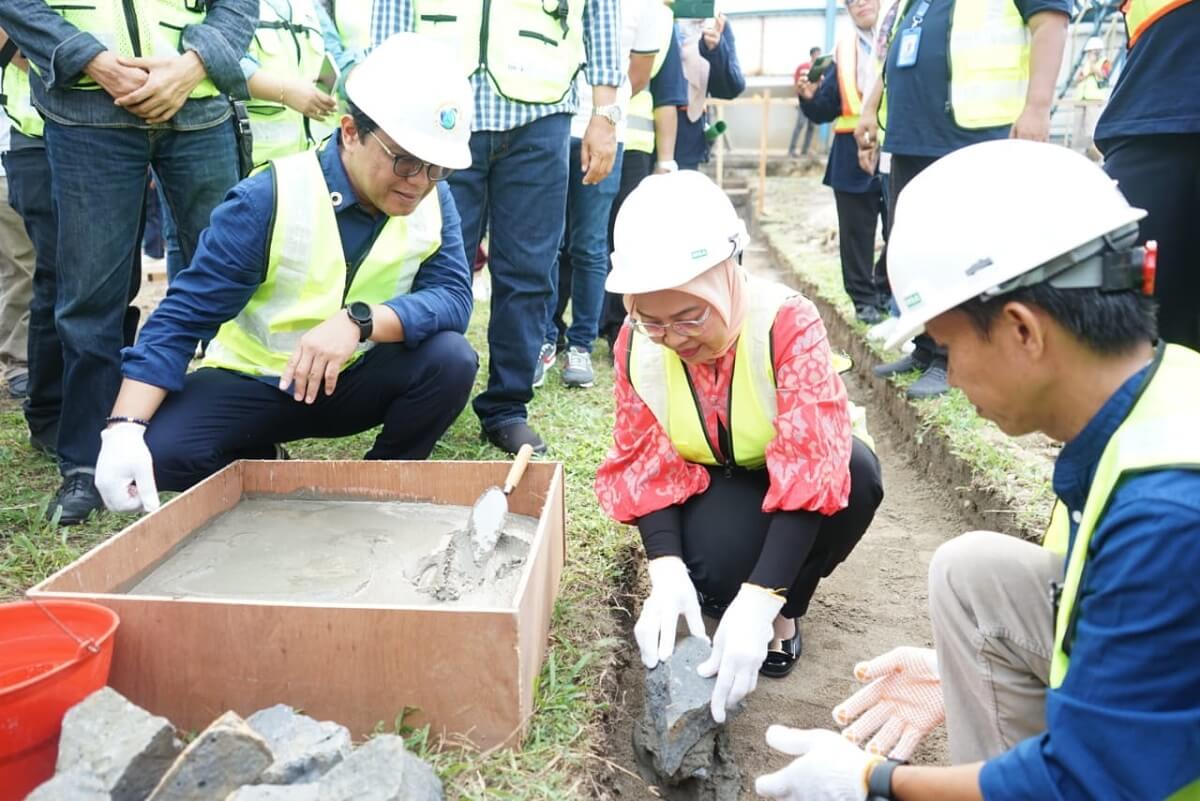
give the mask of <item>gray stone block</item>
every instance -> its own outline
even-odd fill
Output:
[[[111,796],[100,779],[88,773],[77,771],[59,773],[38,787],[26,797],[25,801],[111,801]]]
[[[113,801],[143,801],[174,761],[183,745],[175,737],[174,727],[166,718],[155,716],[133,704],[111,688],[105,687],[90,695],[65,714],[57,761],[57,773],[86,774],[95,777]]]
[[[258,780],[263,784],[288,784],[313,783],[349,755],[352,749],[350,733],[345,727],[330,721],[319,722],[310,717],[298,713],[289,706],[280,704],[255,713],[246,720],[247,724],[267,741],[275,760]]]
[[[223,801],[230,793],[244,785],[255,783],[272,762],[273,757],[266,741],[253,730],[235,713],[231,711],[223,714],[189,744],[153,790],[147,801]]]
[[[392,735],[385,735],[371,739],[360,747],[323,777],[319,783],[318,801],[440,801],[444,798],[442,784],[430,765],[405,750],[402,738]]]
[[[227,796],[225,801],[317,801],[318,793],[318,788],[316,784],[297,784],[295,785],[255,785],[242,787]]]
[[[678,644],[672,657],[647,673],[643,717],[633,731],[634,750],[643,776],[665,790],[666,797],[683,801],[736,801],[740,786],[740,773],[735,763],[724,726],[712,720],[710,705],[715,679],[700,677],[695,670],[710,655],[711,647],[701,638],[689,637]]]

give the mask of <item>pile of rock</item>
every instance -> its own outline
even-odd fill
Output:
[[[401,737],[381,735],[354,749],[348,729],[333,722],[319,722],[282,704],[262,710],[244,720],[232,711],[224,713],[184,748],[171,722],[136,706],[110,688],[102,688],[68,711],[64,719],[55,776],[28,796],[27,801],[299,801],[442,801],[442,784],[429,764],[405,750]]]

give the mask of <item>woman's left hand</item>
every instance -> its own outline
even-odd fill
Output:
[[[711,711],[714,721],[721,723],[725,722],[726,710],[733,707],[755,689],[759,672],[774,634],[773,622],[785,603],[781,597],[758,585],[744,584],[722,617],[713,640],[713,649],[709,658],[696,669],[702,677],[718,676],[711,702]]]

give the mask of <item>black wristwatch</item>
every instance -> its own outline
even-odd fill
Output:
[[[895,769],[903,763],[891,759],[886,759],[872,767],[868,780],[867,801],[891,801],[895,798],[892,793],[892,775]]]
[[[373,331],[373,318],[371,306],[364,302],[358,301],[350,304],[346,307],[346,311],[350,319],[358,326],[360,333],[359,341],[364,342],[368,340]]]

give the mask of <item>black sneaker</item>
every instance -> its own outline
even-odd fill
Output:
[[[56,512],[61,509],[57,523],[62,526],[78,525],[86,521],[93,511],[103,510],[104,505],[100,495],[94,484],[94,477],[91,472],[77,471],[66,475],[55,497],[50,503],[46,511],[46,520],[52,520]]]
[[[949,390],[947,368],[941,363],[934,363],[924,370],[920,378],[907,388],[906,394],[909,399],[919,400],[940,396]]]
[[[876,366],[872,371],[875,376],[882,378],[887,378],[892,376],[917,370],[925,370],[929,365],[920,361],[911,354],[908,354],[896,361]]]
[[[861,322],[870,326],[878,323],[885,319],[886,315],[874,306],[864,305],[856,308],[856,319]]]
[[[490,431],[485,429],[481,431],[481,439],[514,456],[523,444],[530,444],[536,454],[545,454],[548,447],[538,434],[524,421],[517,421]]]
[[[32,433],[29,436],[29,446],[36,452],[50,459],[57,460],[56,444],[57,438],[57,433],[39,436]]]

